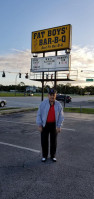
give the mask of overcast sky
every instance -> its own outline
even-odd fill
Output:
[[[32,57],[31,50],[31,32],[34,31],[40,30],[63,25],[70,24],[72,25],[72,39],[71,62],[71,70],[78,70],[78,79],[82,80],[90,77],[94,78],[94,24],[94,0],[57,0],[59,1],[53,0],[35,0],[37,1],[31,0],[0,0],[0,84],[15,84],[16,71],[23,73],[21,79],[17,78],[17,83],[22,82],[26,82],[24,83],[30,85],[35,84],[31,81],[24,78],[26,72],[30,73],[31,57]],[[3,69],[6,73],[6,78],[2,78],[2,73]],[[80,71],[83,70],[83,72]]]

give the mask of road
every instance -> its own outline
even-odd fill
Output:
[[[24,107],[22,108],[27,107],[38,107],[41,101],[41,98],[39,97],[4,97],[4,98],[7,102],[7,106],[5,107]]]
[[[3,98],[6,99],[7,103],[7,107],[23,107],[21,108],[28,107],[38,107],[41,101],[41,97],[36,97],[32,96],[34,97],[7,97]],[[73,96],[72,98],[72,102],[70,103],[66,103],[66,107],[85,107],[94,108],[94,96],[85,96],[77,97]],[[64,103],[61,104],[64,105]]]
[[[41,158],[40,133],[37,131],[37,127],[35,122],[36,118],[36,112],[32,112],[25,113],[16,113],[16,114],[0,116],[0,199],[45,199],[84,199],[94,199],[94,117],[93,115],[81,114],[65,113],[65,120],[60,134],[58,134],[57,160],[54,164],[49,157],[46,163],[41,163]]]

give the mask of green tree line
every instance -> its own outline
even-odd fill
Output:
[[[68,84],[64,85],[63,85],[60,84],[56,86],[57,93],[66,94],[74,94],[83,95],[87,93],[91,95],[94,95],[94,86],[87,86],[83,88],[79,86],[72,86]],[[0,91],[5,91],[10,92],[12,90],[17,90],[19,92],[25,92],[26,90],[27,85],[26,87],[26,85],[22,86],[19,84],[18,86],[17,84],[15,88],[15,85],[3,86],[5,85],[0,85]],[[44,92],[47,93],[49,88],[50,88],[47,84],[44,88]],[[42,90],[41,86],[40,88],[39,86],[37,89],[37,92],[41,92]]]
[[[74,94],[83,95],[87,94],[94,95],[94,86],[87,86],[83,88],[79,86],[72,86],[68,84],[64,85],[59,84],[59,85],[56,86],[57,93],[66,94]],[[46,86],[44,90],[44,92],[46,92],[48,88],[48,86]]]

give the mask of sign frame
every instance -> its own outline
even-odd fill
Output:
[[[65,55],[52,56],[46,57],[40,57],[32,58],[31,61],[31,69],[30,71],[35,73],[42,72],[48,72],[63,71],[69,71],[71,67],[71,55],[67,54]]]
[[[37,31],[32,32],[31,37],[32,38],[31,41],[31,53],[39,53],[55,51],[65,50],[67,49],[71,50],[72,40],[72,25],[70,24],[66,24],[68,25],[64,25],[56,27],[45,29]]]

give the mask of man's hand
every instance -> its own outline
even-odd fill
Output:
[[[41,133],[42,131],[42,126],[39,126],[38,129]]]
[[[61,129],[62,128],[57,127],[56,130],[57,133],[60,133]]]

